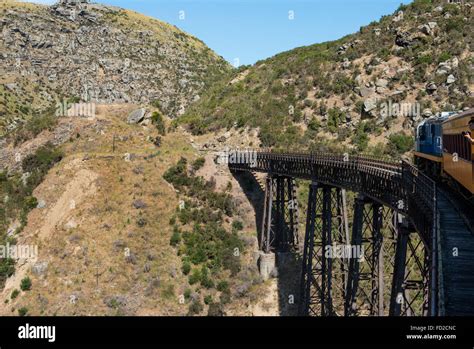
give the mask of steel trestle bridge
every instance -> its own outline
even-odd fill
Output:
[[[263,253],[286,251],[298,247],[298,204],[296,198],[296,178],[310,181],[306,215],[306,224],[302,255],[302,267],[298,305],[300,315],[339,316],[389,315],[394,316],[432,316],[445,315],[445,289],[442,262],[442,253],[436,183],[405,161],[389,161],[367,156],[320,153],[281,153],[259,149],[253,162],[240,161],[228,165],[231,171],[261,172],[267,174],[265,185],[265,197],[260,246]],[[356,193],[352,214],[347,213],[346,190]],[[336,258],[328,253],[329,247],[339,247],[340,255]],[[345,252],[363,251],[363,257],[350,255]],[[235,150],[236,159],[245,159],[238,154],[249,150]],[[353,221],[349,232],[349,216]]]

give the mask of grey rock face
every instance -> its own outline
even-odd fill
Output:
[[[378,79],[376,82],[376,86],[379,87],[385,87],[383,88],[387,87],[388,83],[388,80],[384,79]]]
[[[42,261],[44,262],[39,262],[35,263],[32,267],[32,273],[38,276],[44,275],[48,268],[48,262],[46,261]]]
[[[399,32],[396,37],[396,38],[395,42],[397,46],[403,47],[407,47],[411,46],[413,42],[411,38],[410,37],[409,33],[403,32]]]
[[[422,116],[425,118],[429,118],[429,117],[433,116],[433,114],[431,110],[432,109],[427,109],[423,110]]]
[[[377,106],[376,100],[372,98],[370,98],[364,101],[364,108],[365,112],[369,112],[375,109]]]
[[[393,17],[392,21],[395,22],[395,23],[400,21],[403,20],[404,16],[404,12],[402,11],[398,11],[396,15]]]
[[[438,89],[437,85],[433,82],[429,82],[426,87],[426,89],[428,93],[432,93],[436,91]]]
[[[22,6],[0,13],[2,45],[2,74],[6,79],[20,75],[35,85],[40,85],[52,103],[63,95],[70,97],[79,97],[84,101],[91,101],[99,103],[127,103],[145,104],[158,101],[161,111],[173,118],[183,112],[199,95],[208,82],[219,74],[229,70],[231,66],[197,40],[171,26],[164,24],[153,26],[153,30],[148,29],[152,19],[143,19],[143,29],[139,21],[130,18],[128,13],[118,8],[94,4],[79,0],[73,1],[66,0],[42,9],[29,10]],[[8,90],[27,100],[32,94],[19,84],[6,86]],[[135,23],[132,27],[127,21]]]
[[[419,28],[420,31],[425,34],[430,36],[435,34],[435,28],[437,27],[437,23],[435,22],[430,22],[427,24],[421,25]]]
[[[449,84],[451,84],[455,82],[456,80],[455,76],[451,74],[447,77],[446,83]]]
[[[43,200],[39,200],[37,206],[37,208],[41,208],[39,209],[46,207],[46,202]]]
[[[374,94],[375,90],[373,87],[369,87],[361,86],[359,90],[359,93],[361,97],[367,97],[373,94]]]
[[[145,116],[146,110],[147,109],[142,108],[140,109],[138,109],[130,113],[127,119],[127,122],[130,124],[137,124],[143,120]]]

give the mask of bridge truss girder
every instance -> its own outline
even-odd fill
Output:
[[[300,315],[332,316],[343,315],[347,316],[364,315],[380,316],[389,315],[426,315],[428,302],[429,253],[421,239],[398,214],[376,202],[363,196],[356,197],[355,203],[351,238],[347,230],[347,214],[345,214],[344,193],[341,189],[323,185],[313,182],[310,186],[303,255],[299,311]],[[327,256],[327,247],[335,244],[346,246],[344,257]],[[359,258],[347,255],[348,251],[356,254]]]
[[[260,248],[266,253],[273,251],[286,251],[293,247],[298,246],[298,205],[296,195],[296,184],[294,179],[290,177],[269,175],[266,179],[265,186],[264,211],[262,219],[262,227],[260,239]]]

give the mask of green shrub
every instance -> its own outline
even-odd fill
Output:
[[[206,288],[209,289],[213,287],[214,287],[214,283],[212,279],[209,276],[209,271],[204,265],[201,270],[201,285]]]
[[[16,290],[13,290],[11,294],[11,298],[12,300],[16,298],[17,298],[18,294],[19,296],[20,291],[18,289],[14,289]]]
[[[191,270],[191,266],[190,262],[186,261],[184,261],[182,267],[182,271],[184,275],[188,275]]]
[[[414,144],[414,140],[412,136],[406,135],[402,133],[396,133],[398,134],[393,134],[389,136],[389,145],[388,143],[389,152],[393,155],[400,155],[412,150]]]
[[[328,112],[328,120],[327,124],[329,132],[335,133],[337,130],[341,122],[343,121],[344,115],[340,109],[336,108],[331,108]]]
[[[152,122],[156,127],[158,131],[161,135],[165,135],[166,133],[166,128],[163,116],[158,112],[157,113],[156,111],[152,113],[152,117],[151,118]]]
[[[24,200],[24,206],[25,210],[29,211],[37,207],[38,203],[37,198],[33,196],[27,196]]]
[[[360,152],[364,152],[366,149],[367,148],[369,139],[367,134],[365,132],[357,131],[355,135],[353,136],[352,140],[353,144],[355,144],[358,151]]]
[[[205,162],[205,158],[204,157],[200,157],[193,162],[192,167],[195,171],[199,170],[200,169],[204,166]]]
[[[189,284],[192,285],[196,284],[196,283],[200,282],[201,278],[201,271],[198,269],[193,269],[189,277]]]
[[[426,11],[430,10],[432,2],[431,0],[415,0],[412,4],[413,9],[417,12],[420,13],[426,12]]]
[[[19,308],[18,311],[19,316],[24,317],[22,316],[26,316],[28,312],[28,308],[26,307],[21,307],[23,308]]]
[[[180,243],[181,239],[181,235],[178,228],[175,225],[173,233],[170,239],[170,245],[174,247],[175,247]]]
[[[22,291],[27,291],[31,289],[32,283],[30,278],[28,277],[26,277],[21,280],[20,287]]]
[[[229,283],[225,280],[221,280],[217,285],[217,289],[218,291],[223,292],[227,290],[229,290]]]
[[[5,259],[0,259],[0,285],[3,285],[7,278],[11,276],[15,271],[15,262],[13,259],[9,258],[3,258]]]
[[[61,160],[63,156],[62,152],[54,147],[53,145],[48,143],[44,146],[40,148],[33,154],[28,155],[22,162],[22,167],[23,171],[32,173],[36,173],[40,175],[44,175],[53,165]]]
[[[189,288],[187,288],[184,292],[184,294],[183,295],[186,300],[189,300],[190,299],[192,294],[192,290]]]
[[[232,222],[232,229],[236,231],[240,231],[243,230],[243,225],[242,221],[238,220],[236,220]]]
[[[447,20],[445,25],[445,29],[448,33],[452,31],[455,32],[462,32],[464,25],[463,18],[461,17],[452,17]]]
[[[316,132],[317,131],[318,131],[321,126],[319,121],[315,118],[313,117],[308,124],[308,129],[309,129]]]
[[[207,305],[209,305],[213,303],[213,299],[212,295],[208,295],[204,297],[204,303]]]

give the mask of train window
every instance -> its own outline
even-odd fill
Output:
[[[442,142],[443,150],[451,154],[457,153],[460,159],[471,161],[472,159],[472,154],[471,145],[469,141],[462,135],[443,135]]]
[[[419,127],[419,136],[420,140],[424,141],[426,137],[425,130],[425,126],[423,125]]]

